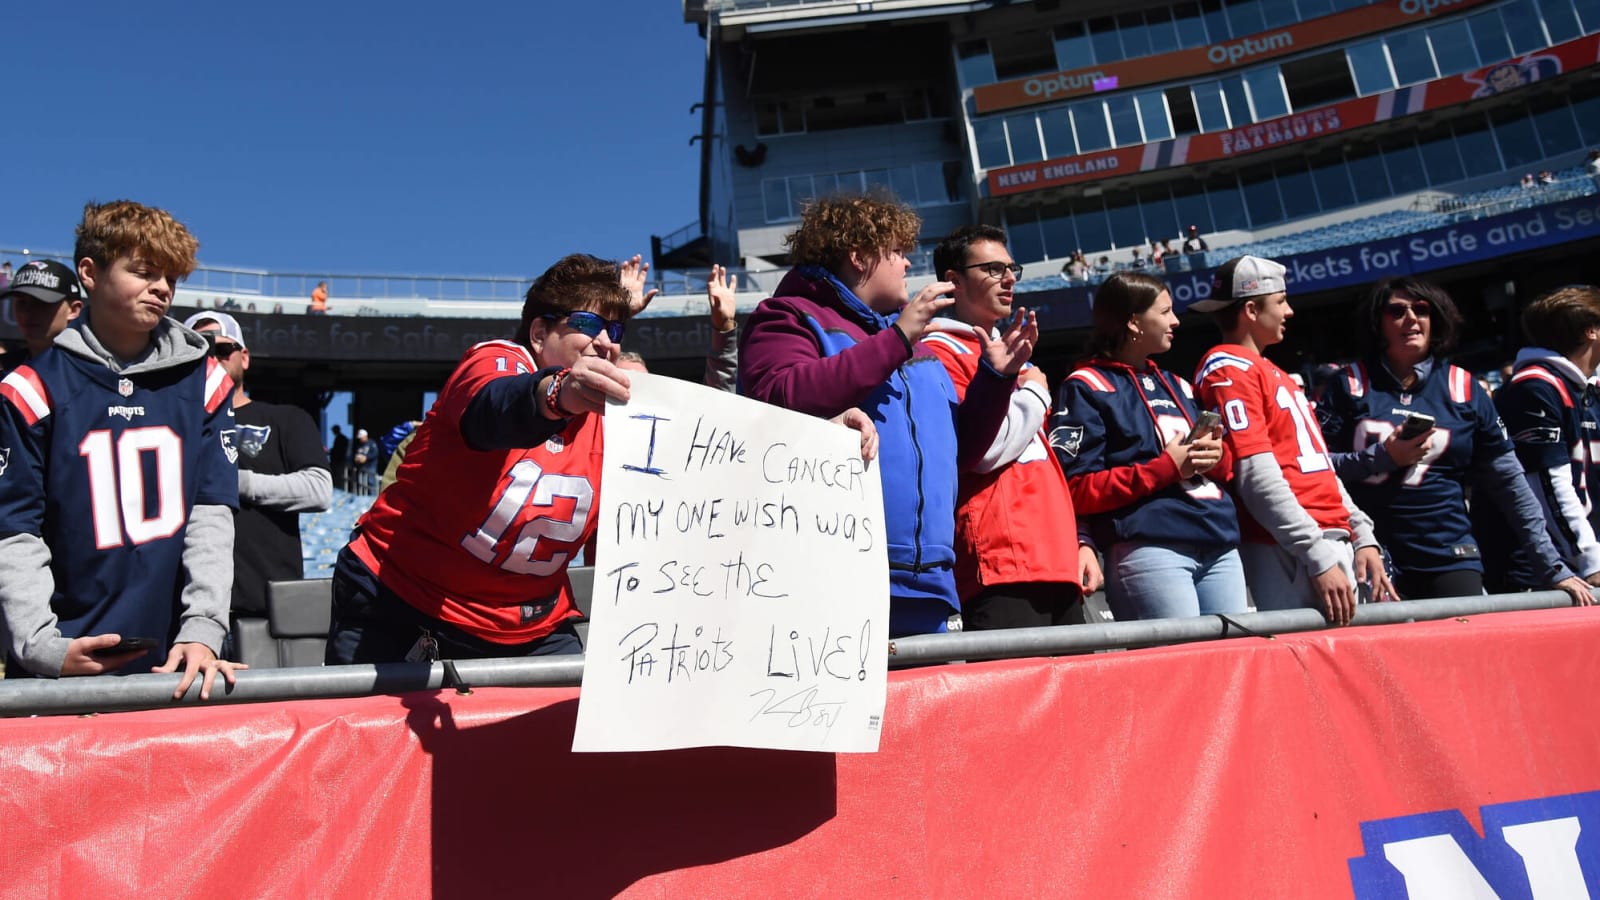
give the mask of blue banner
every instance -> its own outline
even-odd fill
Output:
[[[1365,244],[1343,246],[1276,259],[1288,269],[1286,279],[1291,296],[1372,283],[1382,278],[1430,272],[1600,236],[1600,195],[1592,195]],[[1083,328],[1091,324],[1093,286],[1024,293],[1018,296],[1019,303],[1037,311],[1041,328],[1058,329]],[[1213,268],[1167,275],[1175,306],[1181,314],[1193,302],[1210,297]],[[1225,250],[1208,254],[1217,262],[1226,262]]]

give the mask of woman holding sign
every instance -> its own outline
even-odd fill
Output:
[[[1394,585],[1404,599],[1477,595],[1483,593],[1483,556],[1467,510],[1466,484],[1475,485],[1475,503],[1496,512],[1497,528],[1535,559],[1542,583],[1567,591],[1576,601],[1587,602],[1588,589],[1564,564],[1545,531],[1543,517],[1489,395],[1469,372],[1445,361],[1462,321],[1454,302],[1442,288],[1412,276],[1379,281],[1358,310],[1360,330],[1372,350],[1364,361],[1343,368],[1318,404],[1316,413],[1336,470],[1355,502],[1373,516],[1376,532],[1396,567]]]
[[[603,445],[600,415],[608,399],[628,400],[629,377],[615,365],[627,319],[644,304],[639,294],[623,286],[616,263],[577,253],[560,260],[537,279],[527,293],[515,341],[487,341],[468,350],[415,435],[395,480],[358,523],[354,540],[340,552],[334,576],[334,607],[325,661],[338,664],[581,653],[580,641],[570,622],[577,614],[566,569],[570,560],[594,533]]]
[[[1066,476],[1076,510],[1091,521],[1091,532],[1105,553],[1106,599],[1118,621],[1244,612],[1247,607],[1244,575],[1237,547],[1241,534],[1233,501],[1223,488],[1232,467],[1216,417],[1198,412],[1188,380],[1157,366],[1150,357],[1170,349],[1178,320],[1164,281],[1142,273],[1117,273],[1095,292],[1088,356],[1062,383],[1051,426],[1051,444]]]

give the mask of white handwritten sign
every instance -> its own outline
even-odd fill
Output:
[[[631,400],[606,409],[604,462],[590,630],[573,750],[623,751],[721,745],[843,752],[877,751],[886,695],[888,579],[881,483],[876,464],[860,460],[858,433],[832,423],[682,381],[632,373]]]

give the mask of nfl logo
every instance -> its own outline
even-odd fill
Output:
[[[1400,400],[1403,406],[1407,406],[1411,405],[1412,401],[1411,395],[1407,393],[1400,394]]]
[[[133,393],[134,387],[132,381],[126,378],[121,378],[118,383],[118,391],[121,396],[128,397]]]
[[[1146,375],[1141,380],[1146,391],[1155,391],[1155,385],[1152,378]]]
[[[565,445],[564,439],[560,433],[548,438],[544,445],[547,451],[553,454],[558,454],[564,451]]]

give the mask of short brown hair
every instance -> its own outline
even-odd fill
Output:
[[[914,247],[921,225],[920,218],[907,206],[891,199],[874,196],[836,196],[809,201],[803,208],[800,225],[784,239],[795,265],[817,265],[836,272],[846,265],[852,252],[881,255],[898,247],[908,250]]]
[[[196,267],[197,239],[166,211],[127,200],[118,200],[102,204],[90,203],[85,205],[82,221],[76,230],[74,262],[89,258],[100,268],[108,267],[116,258],[137,256],[166,274],[185,279]]]
[[[528,346],[532,321],[545,316],[560,316],[578,310],[591,310],[609,319],[626,320],[630,314],[629,294],[620,281],[620,271],[617,263],[586,254],[570,254],[556,262],[534,281],[526,294],[515,342]]]
[[[1411,276],[1383,279],[1376,284],[1357,311],[1363,325],[1363,338],[1371,349],[1380,352],[1386,350],[1382,336],[1382,321],[1386,314],[1386,306],[1396,293],[1402,292],[1418,300],[1425,301],[1432,307],[1429,347],[1430,355],[1442,357],[1454,349],[1463,320],[1451,297],[1444,289],[1431,282]]]
[[[1538,298],[1523,311],[1521,319],[1523,329],[1528,339],[1536,345],[1567,355],[1581,348],[1587,341],[1586,330],[1600,326],[1600,288],[1590,285],[1569,285],[1557,289]]]

